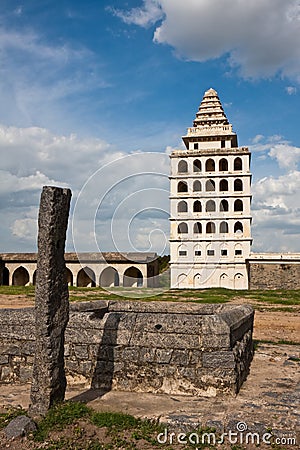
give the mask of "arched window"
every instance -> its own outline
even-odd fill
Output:
[[[242,159],[238,157],[236,159],[235,157],[234,164],[234,171],[241,171],[242,169]]]
[[[223,222],[220,223],[220,233],[228,233],[229,231],[228,223],[223,221]]]
[[[209,234],[214,234],[216,232],[216,228],[214,223],[212,222],[208,222],[206,225],[206,233]]]
[[[219,171],[228,171],[228,161],[224,158],[222,158],[219,162]]]
[[[209,200],[208,202],[207,200],[206,207],[206,212],[214,212],[216,209],[215,205],[215,201],[211,200]]]
[[[201,161],[197,159],[195,161],[194,159],[193,166],[193,172],[201,172]]]
[[[202,212],[202,207],[201,202],[197,200],[197,201],[194,202],[193,207],[193,212]]]
[[[215,191],[215,184],[214,180],[208,180],[206,183],[206,191]]]
[[[178,193],[181,193],[188,192],[188,190],[187,183],[183,181],[180,181],[178,184],[178,190],[177,188]]]
[[[178,256],[187,256],[187,249],[186,245],[183,244],[179,246],[178,249]]]
[[[180,201],[177,206],[177,212],[180,213],[187,212],[188,208],[187,202],[185,201]]]
[[[243,232],[243,227],[242,223],[238,221],[238,222],[235,223],[234,228],[234,233],[242,234]]]
[[[187,162],[185,160],[181,160],[180,162],[179,160],[178,167],[178,173],[186,173],[188,170]]]
[[[205,166],[206,172],[211,172],[215,171],[215,163],[213,159],[208,159]]]
[[[200,245],[198,243],[196,246],[195,244],[194,251],[194,255],[198,257],[201,256],[202,256],[202,250]]]
[[[178,234],[188,233],[188,227],[186,223],[183,222],[179,224],[178,227]]]
[[[235,212],[239,212],[243,211],[243,204],[242,200],[238,199],[236,201],[235,199],[234,206],[234,210]]]
[[[226,179],[222,179],[220,182],[219,189],[221,191],[228,191],[228,181]]]
[[[194,181],[193,186],[193,191],[196,192],[200,192],[202,189],[201,182],[199,180],[195,180],[197,181]]]
[[[229,208],[228,201],[226,199],[222,199],[224,200],[221,200],[220,205],[220,212],[228,212]]]
[[[202,232],[202,226],[200,222],[196,222],[194,225],[193,230],[194,234],[201,234]]]
[[[235,256],[240,257],[244,256],[243,255],[242,249],[242,245],[241,244],[237,244],[236,246],[235,244]]]
[[[234,191],[243,191],[243,184],[242,180],[238,179],[237,178],[234,182]]]

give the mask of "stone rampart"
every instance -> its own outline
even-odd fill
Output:
[[[248,373],[253,354],[252,335],[254,313],[250,306],[222,305],[158,302],[118,301],[98,301],[71,304],[70,319],[66,331],[65,363],[66,371],[69,381],[83,380],[87,386],[107,390],[113,389],[126,391],[214,396],[223,393],[236,394]],[[0,310],[0,383],[26,382],[31,380],[34,355],[34,310],[30,308],[16,310],[8,309]]]
[[[274,262],[257,262],[251,261],[249,264],[249,289],[288,289],[286,290],[300,289],[300,262],[296,263],[292,261]]]

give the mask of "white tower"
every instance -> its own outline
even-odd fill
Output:
[[[187,135],[182,138],[187,150],[172,151],[171,160],[171,223],[170,246],[171,288],[197,288],[220,287],[239,289],[248,289],[248,281],[246,260],[249,256],[251,244],[251,215],[250,210],[251,192],[250,153],[247,147],[238,147],[237,137],[227,119],[217,93],[214,89],[209,89],[204,95],[192,127],[188,128]]]

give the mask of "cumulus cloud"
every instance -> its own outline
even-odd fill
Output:
[[[267,137],[259,135],[253,139],[254,144],[251,148],[251,151],[263,157],[264,160],[272,160],[276,162],[278,175],[268,175],[263,177],[255,182],[252,187],[253,201],[252,206],[253,224],[254,250],[263,251],[279,251],[300,252],[300,148],[293,145],[278,135]]]
[[[290,171],[289,173],[276,177],[266,177],[260,180],[253,185],[253,203],[252,207],[253,223],[254,249],[260,251],[277,251],[300,252],[300,171]]]
[[[146,248],[140,246],[142,235],[147,243],[151,230],[158,227],[156,223],[151,225],[151,217],[156,214],[158,208],[168,212],[168,183],[169,159],[166,154],[148,154],[138,153],[125,160],[126,155],[103,140],[90,138],[80,138],[73,134],[66,136],[53,134],[49,130],[37,127],[21,128],[0,126],[0,152],[3,156],[1,173],[0,204],[2,215],[0,226],[2,241],[2,251],[34,251],[36,243],[36,220],[40,193],[43,185],[53,185],[71,188],[73,195],[69,230],[68,249],[73,250],[72,227],[75,235],[75,248],[80,251],[107,251],[115,249],[119,251],[130,251],[137,247],[142,251]],[[167,234],[169,225],[166,214],[159,219],[160,226]],[[157,251],[164,247],[157,236],[153,241]],[[138,234],[139,238],[129,238]]]
[[[243,77],[267,77],[279,72],[283,75],[300,81],[299,75],[300,63],[300,48],[298,44],[300,37],[300,6],[298,0],[262,0],[258,1],[238,0],[228,0],[224,2],[216,0],[144,0],[142,7],[115,13],[124,21],[146,27],[153,23],[157,23],[153,39],[157,44],[166,44],[172,46],[178,56],[190,60],[201,62],[226,56],[231,67],[237,69]]]

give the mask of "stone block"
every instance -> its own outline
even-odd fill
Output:
[[[231,369],[235,367],[235,359],[232,351],[220,351],[218,352],[204,352],[202,356],[202,361],[203,367],[207,368],[211,368],[213,369],[218,368]]]

